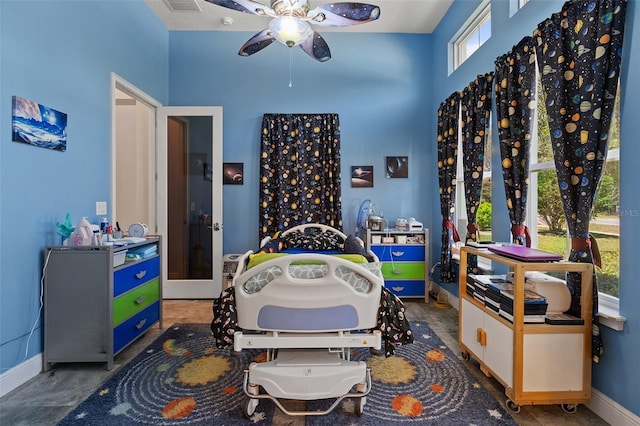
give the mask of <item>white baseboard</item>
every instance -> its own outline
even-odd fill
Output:
[[[620,405],[619,404],[596,389],[592,387],[592,392],[591,401],[586,406],[609,424],[613,426],[640,426],[640,417],[636,415]]]
[[[33,357],[12,368],[1,375],[0,376],[0,398],[39,374],[43,368],[43,354],[41,353]]]
[[[640,417],[639,417],[604,394],[596,389],[592,387],[592,393],[590,402],[586,406],[601,418],[612,426],[640,426]],[[441,293],[446,295],[451,305],[454,309],[458,310],[458,298],[436,283],[431,283],[431,290],[437,294]]]

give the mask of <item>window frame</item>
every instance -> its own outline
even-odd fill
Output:
[[[534,126],[530,147],[529,182],[527,193],[527,199],[526,216],[525,225],[529,228],[531,239],[531,246],[537,248],[538,246],[538,226],[537,222],[538,204],[537,184],[539,172],[552,170],[555,174],[555,164],[553,160],[537,162],[538,144],[538,125]],[[626,317],[620,315],[619,310],[619,299],[606,293],[598,292],[598,315],[601,324],[618,331],[622,331]],[[620,161],[620,148],[608,149],[605,164]],[[566,249],[565,251],[568,255],[570,248],[570,238],[567,230],[566,239]],[[538,123],[539,118],[537,108],[534,117],[534,123]],[[620,115],[620,110],[616,113]]]
[[[450,60],[449,75],[460,66],[487,41],[491,38],[491,25],[489,25],[489,34],[487,38],[479,44],[477,49],[467,55],[466,48],[466,44],[473,36],[478,35],[487,23],[491,21],[491,0],[483,0],[480,5],[449,42],[449,54]]]

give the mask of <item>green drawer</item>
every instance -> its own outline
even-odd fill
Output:
[[[389,262],[382,263],[382,273],[385,280],[390,279],[394,280],[407,279],[425,279],[425,264],[422,262],[394,262],[393,264]]]
[[[135,289],[120,296],[114,300],[113,311],[113,325],[115,326],[153,303],[159,299],[159,278],[157,278]]]

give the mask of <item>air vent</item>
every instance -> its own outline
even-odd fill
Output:
[[[193,0],[164,0],[164,2],[171,11],[176,12],[200,12],[201,10],[197,3]]]

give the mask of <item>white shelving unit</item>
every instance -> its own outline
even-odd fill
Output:
[[[505,387],[506,402],[509,409],[517,413],[522,405],[560,404],[565,412],[575,412],[578,404],[589,402],[591,395],[591,357],[592,283],[593,265],[584,263],[562,262],[522,262],[494,254],[486,250],[466,246],[461,249],[459,288],[459,343],[464,359],[472,357],[479,362],[481,370],[488,376],[493,377]],[[524,324],[524,291],[525,273],[529,271],[556,272],[578,272],[582,276],[581,313],[582,325]],[[466,293],[467,269],[467,254],[472,254],[507,265],[514,274],[514,292],[513,323],[500,316]]]

